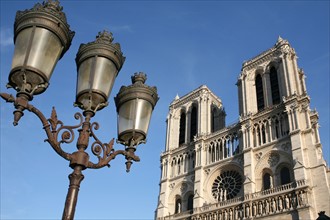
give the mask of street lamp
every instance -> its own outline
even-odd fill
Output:
[[[115,80],[125,60],[118,43],[113,43],[112,33],[106,31],[100,32],[95,41],[85,44],[81,44],[76,57],[77,73],[77,82],[75,106],[81,109],[83,113],[76,113],[75,118],[80,121],[78,125],[66,126],[58,119],[54,106],[49,120],[45,117],[41,111],[29,103],[35,95],[43,93],[47,89],[53,71],[58,60],[61,59],[70,46],[74,33],[70,28],[58,0],[49,0],[41,4],[37,3],[32,9],[17,12],[14,27],[14,37],[15,49],[10,72],[7,87],[14,88],[17,92],[15,97],[10,94],[4,93],[0,94],[3,99],[14,104],[14,125],[16,126],[26,110],[35,114],[41,121],[47,136],[47,141],[57,154],[69,161],[73,171],[69,176],[70,182],[62,218],[67,219],[73,219],[75,211],[80,184],[84,177],[81,171],[88,168],[95,169],[109,166],[109,162],[119,154],[124,155],[126,159],[126,170],[129,171],[133,161],[140,161],[139,157],[135,155],[136,146],[145,142],[152,112],[159,98],[156,87],[150,87],[145,84],[146,75],[140,71],[132,76],[132,85],[122,86],[115,99],[118,116],[118,142],[125,146],[125,150],[115,150],[113,146],[114,142],[113,138],[109,143],[102,143],[97,137],[94,132],[100,125],[96,122],[91,123],[91,118],[100,110],[107,106],[109,97]],[[76,145],[77,151],[70,153],[64,151],[61,145],[72,143],[75,138],[74,129],[78,129],[79,134]],[[91,145],[91,152],[98,158],[98,162],[94,163],[89,160],[89,154],[85,151],[88,147],[90,138],[94,139]]]

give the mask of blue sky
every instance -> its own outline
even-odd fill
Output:
[[[329,139],[329,1],[132,1],[60,1],[72,30],[76,32],[70,49],[59,62],[54,71],[50,85],[46,92],[34,98],[32,104],[39,108],[49,118],[52,106],[56,106],[58,118],[68,125],[73,125],[77,123],[72,115],[80,109],[72,107],[75,97],[76,73],[75,56],[81,43],[93,41],[98,32],[105,29],[112,32],[116,42],[120,43],[126,60],[111,93],[109,106],[96,114],[93,120],[101,123],[97,135],[102,142],[107,142],[116,135],[116,114],[113,98],[119,90],[120,86],[130,84],[130,75],[141,70],[148,75],[147,84],[157,86],[160,99],[154,111],[149,131],[147,144],[140,145],[136,153],[140,156],[142,162],[134,163],[130,173],[126,174],[123,156],[119,156],[111,162],[111,169],[84,170],[85,178],[81,185],[75,219],[153,219],[158,199],[160,172],[160,154],[165,148],[165,121],[168,111],[168,106],[177,94],[181,96],[205,83],[222,101],[227,113],[227,125],[238,120],[237,88],[235,84],[243,62],[272,47],[280,36],[289,41],[298,54],[298,66],[304,69],[306,75],[307,91],[311,98],[311,109],[316,108],[319,113],[320,133],[325,159],[330,162]],[[13,106],[1,100],[1,190],[0,194],[1,202],[0,219],[57,219],[61,218],[69,182],[67,177],[71,170],[67,162],[57,155],[44,140],[46,136],[37,117],[27,111],[17,127],[12,127],[12,116]],[[1,52],[0,60],[1,92],[14,93],[15,91],[6,89],[14,47],[13,42],[13,27],[16,11],[32,8],[36,1],[0,0],[0,40]],[[75,144],[65,146],[66,151],[75,151]],[[121,149],[122,145],[116,145],[115,149]]]

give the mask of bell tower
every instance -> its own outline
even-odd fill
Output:
[[[326,182],[313,191],[315,192],[319,190],[329,193],[326,163],[322,156],[322,150],[318,130],[318,113],[310,109],[310,98],[307,94],[304,71],[298,67],[296,53],[287,40],[279,37],[274,47],[243,63],[241,73],[238,78],[239,110],[243,145],[246,150],[244,156],[244,172],[248,179],[244,184],[244,193],[255,192],[293,181],[302,180],[308,180],[311,187],[319,182]],[[329,214],[329,195],[325,202],[319,199],[313,200],[311,195],[310,201],[321,210],[326,210]]]
[[[195,195],[196,188],[202,188],[202,169],[198,168],[202,164],[205,159],[202,153],[201,142],[204,136],[208,135],[212,132],[215,132],[225,127],[225,118],[226,114],[220,99],[216,96],[204,85],[189,93],[181,97],[177,95],[169,107],[169,113],[166,120],[167,124],[166,144],[165,149],[161,156],[161,176],[159,202],[157,210],[157,216],[165,216],[169,214],[176,214],[187,211],[192,210],[196,203],[201,203],[201,199]]]
[[[310,108],[310,99],[307,93],[304,72],[297,64],[297,55],[287,40],[279,37],[274,46],[249,60],[243,63],[237,82],[238,91],[239,117],[237,122],[227,125],[224,120],[226,115],[221,101],[204,85],[179,98],[178,95],[170,105],[167,120],[166,149],[161,155],[161,171],[160,190],[156,216],[156,220],[175,219],[190,219],[194,220],[217,219],[316,219],[319,212],[330,213],[330,171],[323,157],[318,128],[318,113]]]

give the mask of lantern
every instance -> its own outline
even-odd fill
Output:
[[[152,112],[159,98],[157,92],[157,87],[150,87],[144,84],[147,78],[144,73],[140,72],[141,73],[135,73],[132,77],[132,85],[125,87],[124,85],[120,90],[115,99],[118,116],[118,141],[126,146],[135,146],[144,141],[145,141],[147,134]]]

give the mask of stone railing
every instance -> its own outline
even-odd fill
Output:
[[[280,214],[307,207],[309,206],[307,191],[307,184],[306,180],[299,180],[294,182],[263,191],[244,195],[244,196],[235,198],[228,200],[202,206],[203,207],[198,207],[188,211],[160,218],[158,220],[186,219],[197,220],[211,220],[215,219],[226,220],[239,220],[260,218],[264,216],[273,216],[275,218]]]
[[[294,182],[283,185],[278,186],[276,187],[261,191],[251,194],[246,194],[245,196],[245,200],[250,198],[253,199],[263,197],[276,194],[285,191],[301,187],[301,186],[305,186],[307,184],[305,179],[301,180],[298,180]]]
[[[164,220],[179,219],[187,219],[191,218],[192,213],[193,215],[193,210],[190,210],[183,212],[172,215],[167,216],[163,218],[160,218]]]

